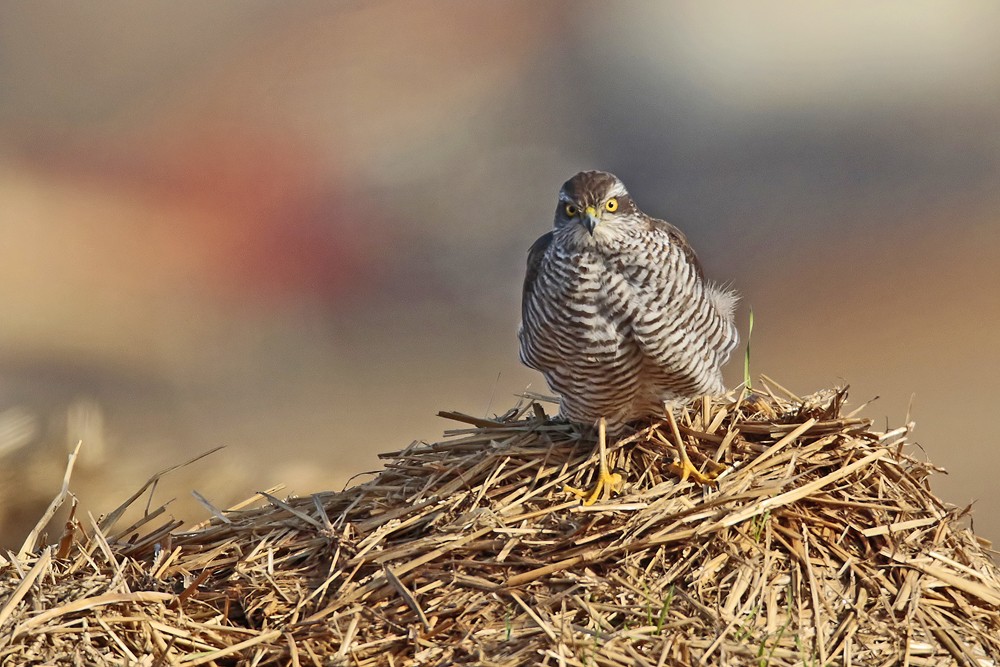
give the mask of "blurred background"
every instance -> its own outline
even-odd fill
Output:
[[[975,530],[986,538],[1000,539],[999,438],[991,420],[1000,383],[1000,10],[995,2],[702,3],[386,1],[374,2],[41,1],[0,3],[0,547],[17,546],[59,488],[69,445],[85,440],[71,487],[94,515],[111,510],[154,473],[221,444],[227,448],[162,480],[154,498],[190,521],[208,516],[189,496],[194,488],[221,508],[279,483],[287,495],[342,488],[352,475],[378,468],[377,455],[457,426],[434,415],[445,408],[480,415],[505,412],[523,389],[546,391],[541,376],[519,365],[515,335],[526,248],[550,226],[559,185],[579,169],[600,168],[618,173],[644,210],[679,225],[690,237],[711,277],[732,284],[744,295],[739,318],[745,339],[748,305],[754,308],[753,367],[801,394],[849,382],[853,406],[881,396],[864,410],[881,427],[901,426],[911,408],[921,453],[950,471],[931,483],[938,495],[960,506],[975,500]],[[726,371],[731,385],[743,379],[738,357]]]

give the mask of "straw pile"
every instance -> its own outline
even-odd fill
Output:
[[[586,508],[563,492],[563,485],[585,486],[596,472],[593,435],[550,420],[530,400],[497,420],[447,414],[465,425],[435,444],[417,443],[389,455],[385,469],[368,482],[334,493],[281,501],[266,493],[261,507],[231,509],[185,533],[156,510],[129,528],[117,529],[120,512],[65,533],[57,545],[40,549],[33,534],[20,553],[0,564],[0,664],[213,665],[875,665],[994,665],[1000,656],[1000,577],[983,544],[958,522],[962,512],[944,505],[928,489],[933,467],[906,454],[907,427],[879,433],[867,421],[842,412],[844,391],[830,391],[800,400],[771,382],[762,393],[695,401],[670,421],[647,423],[609,447],[609,458],[627,482],[619,495]],[[672,445],[682,440],[697,466],[724,470],[715,489],[682,482],[671,472]]]

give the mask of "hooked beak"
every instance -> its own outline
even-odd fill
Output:
[[[587,206],[584,211],[581,212],[580,218],[580,222],[588,231],[592,236],[599,221],[599,216],[594,206]]]

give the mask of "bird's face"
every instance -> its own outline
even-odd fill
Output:
[[[613,238],[622,232],[625,227],[634,222],[637,210],[620,180],[610,173],[595,171],[586,171],[577,174],[564,184],[560,192],[555,218],[555,228],[558,233],[575,242],[590,245]]]

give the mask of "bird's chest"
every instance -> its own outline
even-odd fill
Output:
[[[560,298],[579,307],[587,307],[620,319],[632,315],[637,303],[648,301],[649,295],[663,288],[662,268],[645,260],[626,248],[613,252],[599,252],[587,251],[557,255],[553,259],[554,269],[551,273],[554,279],[554,287]]]
[[[565,277],[564,286],[567,296],[586,301],[599,301],[602,295],[602,288],[608,277],[608,262],[601,256],[594,253],[582,253],[575,257],[562,257],[558,260],[561,265],[561,272]]]

